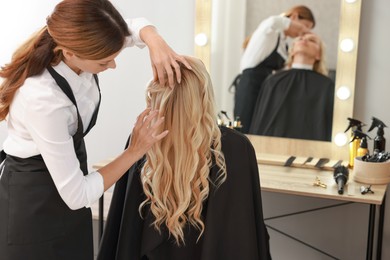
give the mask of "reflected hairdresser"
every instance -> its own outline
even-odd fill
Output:
[[[251,37],[243,54],[240,65],[242,73],[234,80],[235,90],[234,117],[240,117],[243,126],[242,133],[248,133],[255,104],[261,85],[265,78],[275,71],[282,69],[287,58],[287,37],[294,38],[310,31],[315,25],[315,19],[310,9],[305,6],[296,6],[281,15],[272,16],[262,21]]]

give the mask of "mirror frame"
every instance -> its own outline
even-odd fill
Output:
[[[353,49],[347,53],[338,48],[335,89],[335,95],[332,136],[332,142],[315,141],[251,135],[247,135],[255,149],[256,153],[265,154],[272,154],[302,156],[323,157],[335,159],[348,160],[349,156],[348,144],[349,136],[345,134],[346,142],[343,146],[336,145],[334,141],[336,134],[344,132],[348,123],[347,118],[353,116],[353,111],[355,88],[355,81],[357,60],[361,5],[361,0],[341,0],[340,15],[340,21],[338,46],[343,39],[351,39],[354,44]],[[212,9],[212,0],[196,0],[195,31],[195,36],[201,33],[206,35],[208,42],[204,45],[199,45],[195,44],[195,55],[203,61],[209,71],[211,58],[211,45],[212,37],[211,33]],[[347,86],[350,90],[350,97],[345,100],[340,100],[337,96],[337,89],[342,86]]]

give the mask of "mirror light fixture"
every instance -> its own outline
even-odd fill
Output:
[[[348,140],[347,134],[342,132],[338,133],[337,133],[334,139],[334,143],[338,146],[341,147],[347,144]]]
[[[346,100],[351,96],[351,92],[349,88],[350,87],[345,86],[341,86],[337,89],[336,93],[337,97],[341,100]]]
[[[344,39],[340,42],[340,49],[344,52],[351,52],[354,48],[354,43],[352,39],[348,38]]]
[[[199,46],[205,46],[207,44],[208,40],[208,38],[206,34],[204,33],[200,33],[195,36],[195,44]]]
[[[345,2],[350,3],[354,3],[358,0],[345,0]]]

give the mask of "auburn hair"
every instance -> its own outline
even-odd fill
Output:
[[[294,14],[297,14],[299,19],[302,20],[307,20],[313,23],[312,29],[313,28],[314,28],[316,23],[314,15],[310,8],[306,7],[308,6],[301,5],[297,5],[299,6],[295,6],[283,13],[281,14],[284,16],[289,17]]]
[[[56,65],[63,60],[62,49],[65,48],[72,51],[78,56],[83,59],[97,60],[107,57],[117,52],[123,48],[126,36],[130,35],[126,22],[115,8],[109,0],[62,0],[54,9],[51,15],[47,17],[46,25],[34,34],[14,52],[10,63],[3,66],[0,70],[0,75],[4,80],[0,86],[0,121],[5,119],[9,111],[9,107],[18,88],[22,86],[26,78],[41,74],[48,65]]]

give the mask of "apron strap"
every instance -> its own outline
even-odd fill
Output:
[[[80,163],[80,167],[84,174],[84,175],[88,174],[87,157],[84,139],[84,137],[94,125],[96,122],[97,114],[99,109],[101,96],[99,87],[98,86],[99,92],[99,100],[97,108],[95,110],[90,123],[84,134],[83,129],[83,125],[82,121],[74,95],[70,86],[66,79],[56,72],[52,67],[48,67],[47,69],[54,79],[60,88],[76,107],[77,117],[78,124],[76,133],[72,136],[76,154],[78,159]],[[97,76],[94,76],[97,84]]]
[[[101,100],[101,92],[100,90],[98,76],[95,74],[93,74],[94,77],[98,88],[99,94],[99,100],[96,108],[92,116],[90,123],[85,131],[85,133],[83,132],[84,128],[79,112],[78,108],[77,103],[72,90],[69,84],[64,77],[63,77],[55,71],[51,66],[47,68],[49,72],[55,80],[57,84],[65,94],[72,102],[75,106],[77,111],[78,121],[78,127],[77,131],[75,135],[82,135],[83,138],[92,128],[96,123],[97,117],[99,111]]]

